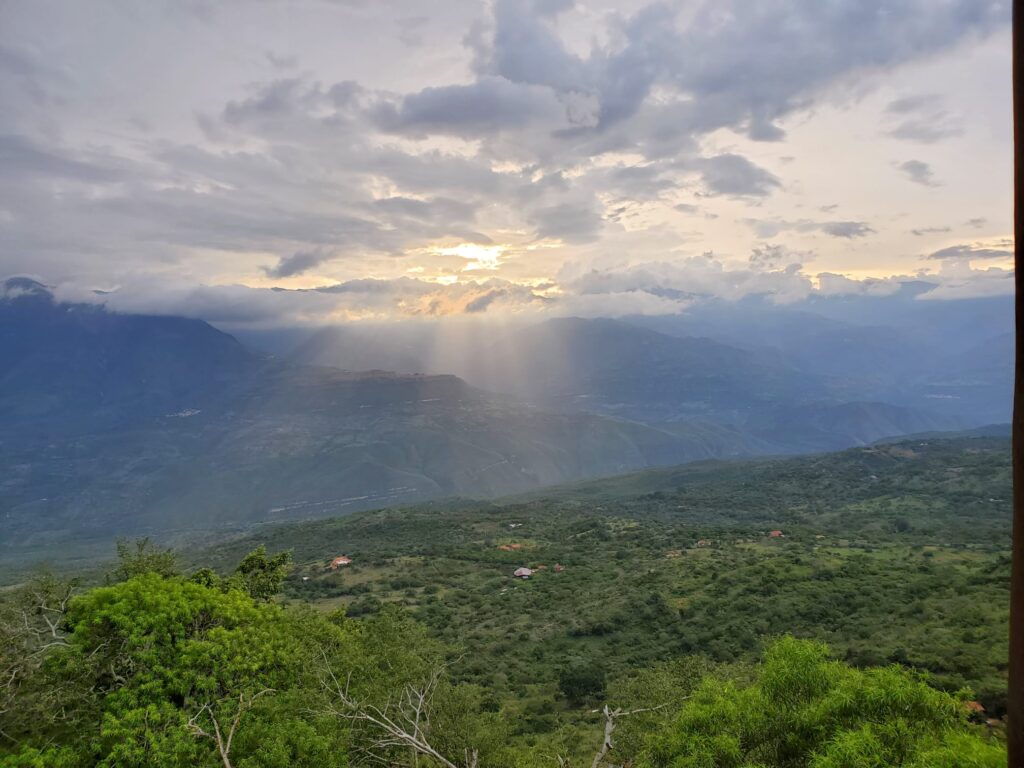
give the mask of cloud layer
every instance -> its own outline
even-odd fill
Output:
[[[953,142],[979,142],[977,127],[992,121],[958,109],[949,94],[921,88],[919,68],[1000,57],[1009,19],[1007,0],[791,0],[603,3],[565,0],[451,0],[425,16],[416,2],[308,3],[289,12],[287,35],[275,4],[154,2],[130,8],[114,0],[92,6],[49,0],[38,4],[6,4],[0,17],[0,273],[32,272],[65,286],[130,289],[150,303],[237,317],[319,318],[521,311],[591,311],[601,296],[608,312],[674,310],[692,294],[731,296],[767,291],[782,300],[819,287],[816,272],[914,274],[913,265],[1001,258],[960,243],[1005,234],[1005,215],[959,184],[967,173],[940,150]],[[855,152],[856,130],[894,152],[861,155],[858,172],[822,173]],[[913,184],[886,198],[894,168]],[[961,208],[955,221],[935,221],[942,205]],[[863,191],[861,175],[877,180],[878,202]],[[845,134],[828,121],[857,126]]]

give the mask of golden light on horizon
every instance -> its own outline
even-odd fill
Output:
[[[484,245],[465,242],[452,247],[438,248],[434,252],[447,256],[456,256],[467,261],[461,271],[494,271],[499,268],[502,258],[509,246],[504,245]]]

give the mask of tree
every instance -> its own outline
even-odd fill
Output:
[[[47,690],[60,692],[69,680],[85,680],[89,699],[61,702],[79,726],[74,732],[43,728],[21,734],[22,749],[46,750],[51,743],[72,752],[89,765],[118,767],[220,765],[229,768],[241,764],[272,768],[344,765],[346,752],[340,732],[327,719],[312,714],[319,689],[311,671],[318,648],[341,648],[345,645],[344,630],[320,617],[255,601],[241,590],[222,590],[150,572],[115,585],[97,588],[73,600],[67,613],[62,654],[46,659]],[[264,755],[262,744],[274,744],[274,758]],[[280,695],[282,706],[271,702]]]
[[[54,688],[44,674],[46,661],[53,653],[67,650],[69,646],[66,616],[71,600],[78,591],[76,580],[62,580],[45,571],[34,577],[22,587],[7,594],[0,606],[0,742],[15,743],[26,734],[45,726],[64,725],[65,705],[82,694],[71,677],[62,680],[59,687]]]
[[[594,663],[576,662],[561,669],[558,682],[560,691],[571,702],[578,704],[587,700],[600,697],[605,691],[606,680],[604,671]]]
[[[257,549],[248,554],[236,568],[235,577],[242,587],[253,599],[266,601],[278,593],[291,565],[292,557],[288,550],[273,556],[268,556],[264,545],[260,545]]]
[[[124,538],[115,542],[119,565],[108,577],[109,582],[122,582],[143,574],[152,573],[168,578],[178,574],[176,556],[172,549],[160,549],[147,537],[130,542]]]
[[[1005,764],[1005,748],[972,733],[967,724],[967,710],[960,699],[934,689],[908,671],[895,666],[861,671],[831,660],[826,645],[786,637],[769,647],[750,685],[712,678],[705,680],[671,722],[650,736],[642,760],[645,765],[706,766],[734,767],[749,766],[808,768],[853,768],[896,765],[918,768],[947,765],[995,768]]]

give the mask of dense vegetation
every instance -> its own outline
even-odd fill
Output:
[[[149,545],[121,546],[118,567],[90,590],[44,576],[5,592],[0,611],[0,756],[3,766],[225,765],[251,766],[439,763],[451,768],[468,766],[584,764],[598,756],[605,731],[615,746],[601,757],[607,764],[726,766],[1000,765],[1004,694],[1009,472],[1006,440],[984,438],[918,441],[810,458],[664,470],[585,484],[498,505],[432,505],[273,528],[215,549],[172,556]],[[355,562],[331,571],[326,564],[342,553]],[[510,578],[514,568],[535,568],[529,581]]]

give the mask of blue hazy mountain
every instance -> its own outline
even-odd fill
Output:
[[[5,283],[0,304],[0,511],[5,546],[30,546],[59,538],[245,526],[272,519],[317,517],[372,507],[456,495],[484,497],[523,491],[550,484],[702,459],[829,450],[903,434],[939,431],[987,424],[927,404],[955,402],[954,397],[897,399],[919,372],[900,373],[884,362],[903,356],[932,361],[920,387],[959,392],[1002,387],[1007,335],[958,342],[944,357],[913,339],[799,310],[769,312],[746,339],[731,337],[724,323],[701,316],[618,320],[563,319],[503,326],[457,324],[358,325],[324,330],[308,339],[290,359],[255,352],[202,320],[113,313],[98,305],[60,303],[41,284],[21,278]],[[862,351],[856,361],[808,361],[812,349],[827,356],[832,348]]]
[[[973,422],[954,410],[933,408],[923,395],[905,403],[885,396],[904,397],[885,369],[885,356],[898,355],[898,351],[869,345],[867,375],[854,378],[841,364],[809,366],[791,349],[783,349],[755,340],[746,348],[705,336],[681,336],[687,317],[615,320],[570,318],[516,326],[449,329],[441,324],[379,327],[352,326],[324,329],[295,353],[296,360],[348,368],[380,367],[409,372],[452,371],[481,388],[506,392],[542,407],[613,415],[661,427],[699,422],[728,426],[756,439],[771,452],[797,452],[850,446],[905,432],[960,428]],[[844,334],[843,324],[825,320],[819,333]],[[848,355],[848,349],[832,353],[823,339],[820,352],[834,359]],[[775,314],[779,334],[794,319]],[[829,423],[838,430],[830,441],[820,430]],[[814,323],[805,316],[796,324],[805,329]],[[662,326],[681,334],[656,331],[650,325]],[[990,423],[1000,419],[986,417],[974,423]]]
[[[764,448],[736,430],[712,424],[669,430],[581,411],[555,413],[484,392],[451,375],[406,375],[380,371],[344,372],[334,368],[280,363],[250,352],[230,336],[201,321],[110,313],[98,306],[57,303],[41,284],[8,283],[0,307],[0,468],[0,517],[6,546],[30,546],[47,540],[246,525],[272,519],[313,517],[443,496],[505,494],[572,479],[611,474],[649,466],[748,454]]]
[[[0,420],[8,426],[25,423],[45,432],[71,433],[128,426],[185,409],[207,408],[222,405],[225,395],[259,369],[260,361],[233,338],[198,320],[175,317],[114,314],[97,305],[57,303],[43,285],[21,277],[4,283],[0,309]]]

